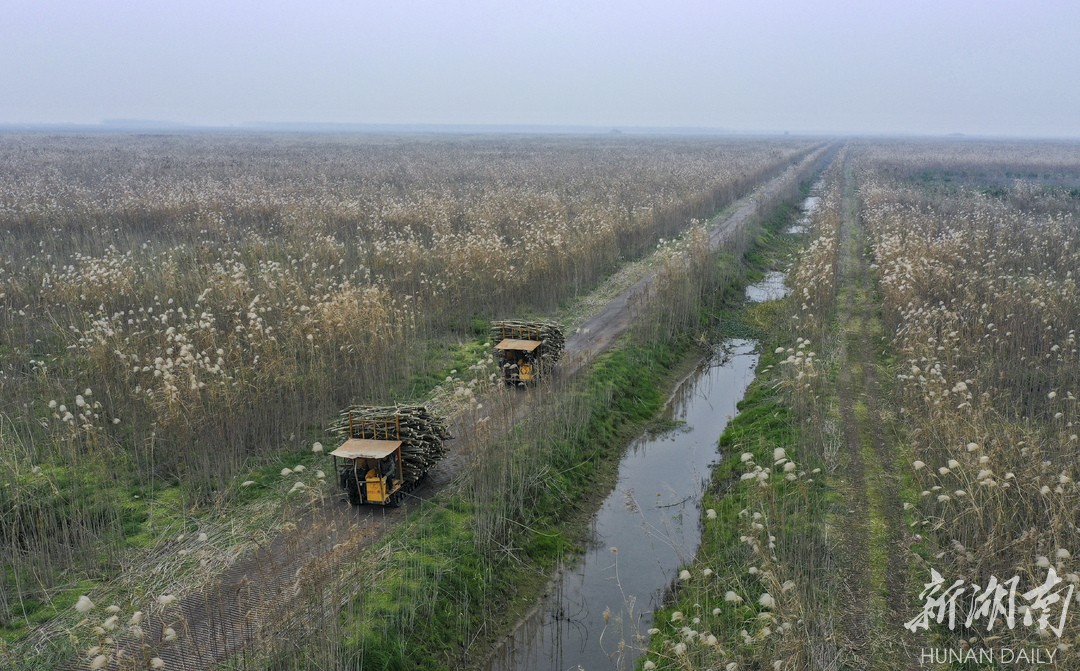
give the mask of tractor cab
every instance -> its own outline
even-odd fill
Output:
[[[340,484],[348,493],[350,502],[355,505],[367,503],[392,506],[400,505],[405,494],[400,490],[404,484],[402,455],[401,451],[402,441],[355,438],[350,438],[329,454],[334,457],[335,469],[339,473]]]
[[[511,339],[507,337],[494,346],[501,356],[500,364],[506,384],[524,384],[538,379],[539,373],[538,349],[543,343],[537,340]]]

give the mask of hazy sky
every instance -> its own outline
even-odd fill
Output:
[[[1075,0],[743,0],[739,1],[445,0],[354,0],[291,2],[276,0],[5,0],[0,15],[0,123],[96,122],[116,118],[165,120],[194,124],[229,125],[250,122],[316,122],[714,127],[745,131],[965,133],[1080,137],[1080,3]]]

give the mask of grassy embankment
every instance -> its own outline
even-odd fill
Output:
[[[734,251],[699,259],[685,269],[683,281],[668,283],[667,290],[692,294],[696,301],[657,301],[664,305],[691,305],[694,310],[681,315],[652,314],[650,334],[637,333],[603,356],[585,375],[543,391],[542,408],[504,437],[494,439],[476,459],[476,468],[462,478],[460,485],[419,506],[383,541],[349,564],[332,584],[313,588],[314,599],[332,599],[339,586],[365,584],[364,589],[343,591],[351,594],[340,614],[304,623],[306,643],[299,650],[280,647],[272,654],[274,669],[303,668],[314,660],[332,667],[381,669],[450,668],[483,660],[491,642],[537,599],[557,562],[580,547],[580,535],[589,514],[613,485],[618,460],[627,442],[655,419],[666,398],[668,387],[699,353],[700,335],[727,321],[717,319],[720,309],[741,300],[743,288],[753,273],[759,273],[760,248],[775,243],[776,232],[790,221],[792,207],[778,208],[767,221],[751,229],[749,246],[741,241]],[[656,323],[668,324],[665,337],[654,339]]]

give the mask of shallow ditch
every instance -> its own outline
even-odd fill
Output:
[[[698,506],[709,477],[711,464],[718,458],[716,443],[753,377],[757,359],[753,340],[728,340],[676,388],[663,417],[676,426],[658,435],[642,435],[633,442],[620,463],[618,481],[592,520],[590,543],[585,553],[558,571],[546,596],[501,644],[488,668],[492,671],[519,670],[632,668],[651,618],[679,567],[694,557],[700,538]]]
[[[729,338],[717,346],[714,352],[677,386],[664,411],[664,425],[671,427],[660,433],[647,433],[634,440],[620,462],[617,483],[592,519],[589,544],[584,553],[561,567],[554,577],[545,596],[498,646],[487,666],[488,671],[538,671],[572,669],[632,669],[645,645],[654,610],[659,608],[680,567],[693,559],[700,541],[699,513],[701,497],[708,483],[712,464],[719,458],[716,443],[752,380],[757,362],[756,341]],[[768,272],[763,280],[746,288],[747,301],[758,302],[783,298],[788,292],[782,272]],[[816,206],[813,196],[804,202],[804,213]]]
[[[814,213],[820,205],[821,199],[819,195],[812,195],[819,193],[823,187],[823,182],[817,182],[811,188],[811,195],[805,198],[800,206],[801,212],[799,219],[784,230],[785,234],[801,234],[806,232],[809,227]]]

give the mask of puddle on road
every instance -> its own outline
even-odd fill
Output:
[[[714,356],[679,385],[664,416],[680,423],[678,427],[660,435],[639,437],[628,449],[620,464],[617,484],[594,517],[591,543],[584,555],[563,568],[554,579],[550,592],[495,652],[488,671],[520,671],[632,669],[647,632],[652,623],[652,611],[661,606],[664,593],[681,566],[692,560],[700,541],[699,513],[701,497],[710,478],[710,466],[718,460],[717,441],[754,375],[757,357],[753,340],[727,340]]]

